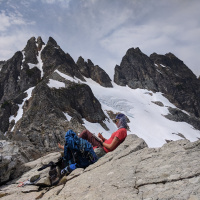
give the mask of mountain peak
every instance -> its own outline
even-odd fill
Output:
[[[177,58],[173,53],[169,52],[170,53],[167,53],[164,55],[170,58]]]
[[[37,38],[38,50],[39,52],[42,48],[42,45],[46,45],[45,44],[40,36]]]
[[[150,57],[141,52],[140,48],[130,48],[125,55],[122,60],[120,66],[115,66],[115,73],[114,80],[116,84],[123,85],[127,85],[135,90],[136,88],[147,89],[153,91],[161,92],[168,95],[170,101],[176,104],[179,108],[187,110],[189,112],[194,113],[198,118],[200,115],[200,101],[196,94],[197,92],[199,95],[199,83],[196,77],[190,69],[179,59],[172,53],[168,53],[164,55],[160,55],[156,53],[151,54]],[[196,88],[196,91],[193,89]],[[188,98],[188,100],[185,99]]]
[[[47,43],[49,45],[53,45],[51,46],[57,47],[58,46],[56,41],[51,37],[49,37],[49,39]]]
[[[126,53],[126,55],[128,55],[138,53],[142,53],[139,47],[133,48],[134,47],[130,48],[129,48]]]
[[[62,50],[51,36],[45,46],[41,37],[32,37],[27,42],[27,44],[23,51],[19,51],[10,59],[4,63],[0,62],[1,71],[0,76],[0,136],[3,135],[8,139],[15,141],[16,138],[23,143],[23,161],[26,162],[36,158],[44,154],[48,151],[57,151],[57,143],[64,143],[64,135],[67,130],[72,129],[78,133],[88,128],[91,132],[103,132],[108,139],[116,129],[115,125],[112,121],[113,117],[120,112],[124,113],[128,119],[130,127],[128,133],[138,134],[143,138],[153,147],[162,145],[168,140],[176,140],[185,137],[194,141],[199,137],[200,124],[199,120],[200,112],[200,81],[192,75],[186,65],[171,53],[164,55],[160,55],[153,53],[150,57],[146,55],[138,48],[130,48],[124,56],[120,65],[116,65],[114,80],[116,84],[113,84],[107,73],[101,68],[89,59],[86,61],[80,56],[76,63],[70,55]],[[20,166],[13,156],[13,161],[10,175],[7,175],[8,166],[4,164],[5,178],[4,182],[10,180],[13,176],[16,165]]]
[[[37,64],[38,62],[37,57],[38,53],[38,49],[36,43],[37,42],[35,37],[31,37],[27,42],[27,44],[25,48],[23,49],[25,57],[25,62],[28,63]]]

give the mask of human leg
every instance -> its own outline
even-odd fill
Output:
[[[93,135],[90,131],[86,130],[85,130],[78,136],[81,138],[86,140],[91,143],[93,147],[98,146],[96,147],[101,147],[102,148],[103,147],[101,143],[101,142],[98,141]]]

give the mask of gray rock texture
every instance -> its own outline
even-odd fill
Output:
[[[58,142],[63,142],[63,136],[68,129],[73,129],[79,132],[85,129],[83,121],[83,118],[90,122],[99,123],[103,123],[106,117],[102,111],[100,103],[94,96],[91,90],[87,85],[67,80],[60,75],[72,77],[76,77],[84,82],[85,80],[78,67],[70,55],[64,52],[52,37],[50,37],[46,45],[44,43],[41,37],[36,38],[32,37],[28,41],[26,46],[22,52],[17,52],[10,60],[0,63],[2,68],[0,74],[0,131],[4,133],[8,132],[7,136],[11,141],[15,141],[13,135],[19,132],[23,133],[35,148],[39,150],[40,157],[47,152],[56,151]],[[48,85],[50,80],[62,82],[64,86],[60,88],[52,87]],[[16,117],[18,112],[22,112],[22,115],[18,121],[12,120],[10,119]],[[27,98],[27,90],[33,87],[31,98]],[[101,72],[100,68],[94,72],[96,72],[96,77]],[[69,119],[66,118],[66,113],[71,118]]]
[[[60,69],[58,70],[72,77],[76,76],[78,78],[82,80],[84,80],[84,79],[79,70],[77,66],[74,61],[70,55],[65,53],[60,47],[55,40],[51,37],[50,37],[46,45],[42,51],[41,54],[41,58],[43,62],[44,77],[45,76],[47,76],[51,74],[56,69]]]
[[[166,118],[174,121],[181,122],[185,122],[190,124],[196,129],[200,130],[200,119],[192,115],[187,114],[176,108],[173,108],[169,107],[168,110],[169,110],[169,114],[164,116],[166,117]]]
[[[77,62],[77,66],[78,66],[81,73],[81,74],[87,78],[90,78],[104,87],[113,87],[111,81],[111,80],[107,73],[101,68],[97,65],[94,65],[90,59],[88,59],[88,62],[84,61],[85,60],[81,57],[79,57]]]
[[[66,183],[55,187],[39,189],[37,185],[33,186],[26,186],[19,189],[17,186],[20,180],[25,180],[38,173],[37,169],[44,164],[60,156],[56,153],[50,154],[44,157],[29,163],[24,164],[21,168],[29,166],[31,170],[23,174],[22,177],[11,182],[6,185],[0,187],[0,194],[2,200],[21,199],[35,199],[39,198],[45,200],[51,200],[65,199],[69,200],[80,199],[84,199],[88,200],[93,199],[101,200],[99,199],[110,200],[114,199],[143,200],[166,200],[170,199],[177,200],[198,200],[200,197],[200,169],[199,165],[200,159],[199,155],[200,151],[200,141],[194,142],[192,143],[187,140],[181,140],[167,143],[162,148],[148,148],[145,142],[141,139],[134,135],[128,135],[125,141],[115,150],[107,154],[101,158],[94,164],[85,169],[77,169],[66,177]],[[43,179],[47,178],[47,171],[43,171],[39,173]]]
[[[149,57],[141,52],[139,48],[130,48],[127,52],[123,58],[120,65],[115,67],[115,71],[114,80],[116,84],[123,86],[127,85],[133,89],[137,88],[146,89],[156,92],[161,92],[174,104],[178,107],[187,111],[194,114],[196,117],[200,117],[200,82],[190,69],[180,60],[176,56],[171,53],[164,55],[159,55],[154,53]]]
[[[25,167],[21,168],[21,167],[24,163],[29,162],[32,160],[39,158],[40,153],[36,148],[35,150],[35,146],[30,143],[25,135],[20,135],[22,134],[18,133],[17,134],[13,136],[15,141],[15,142],[10,141],[6,140],[0,140],[0,185],[5,183],[20,176],[21,175],[26,171],[30,169],[30,168]]]
[[[5,62],[6,61],[0,61],[0,72],[2,68]]]

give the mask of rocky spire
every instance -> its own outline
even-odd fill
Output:
[[[90,78],[104,87],[113,87],[111,81],[111,80],[107,73],[101,68],[97,65],[94,65],[92,61],[89,58],[86,63],[82,57],[79,57],[78,62],[77,60],[77,65],[79,68],[79,69],[83,76]]]
[[[139,48],[132,48],[127,51],[125,56],[122,59],[120,66],[117,65],[115,68],[114,81],[116,83],[123,86],[126,85],[134,89],[139,88],[144,89],[148,89],[154,91],[158,91],[157,86],[153,78],[157,72],[156,71],[150,58],[144,54],[143,54]]]
[[[89,69],[87,62],[83,61],[85,60],[80,56],[77,61],[77,63],[76,63],[79,68],[80,71],[82,75],[86,77],[86,78],[90,78],[90,74]]]
[[[25,59],[25,63],[29,63],[36,64],[38,63],[37,57],[38,53],[38,49],[36,43],[36,39],[37,38],[33,37],[29,39],[26,46],[23,51],[24,51]]]
[[[38,50],[39,51],[40,51],[42,47],[42,45],[46,45],[45,44],[40,36],[37,38]]]

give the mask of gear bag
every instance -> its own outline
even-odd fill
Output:
[[[95,163],[98,159],[94,151],[92,146],[88,141],[78,137],[74,131],[70,130],[66,133],[65,137],[64,156],[64,160],[66,164],[66,166],[68,166],[72,164],[76,164],[76,167],[79,168],[85,168],[89,166],[91,164]]]

